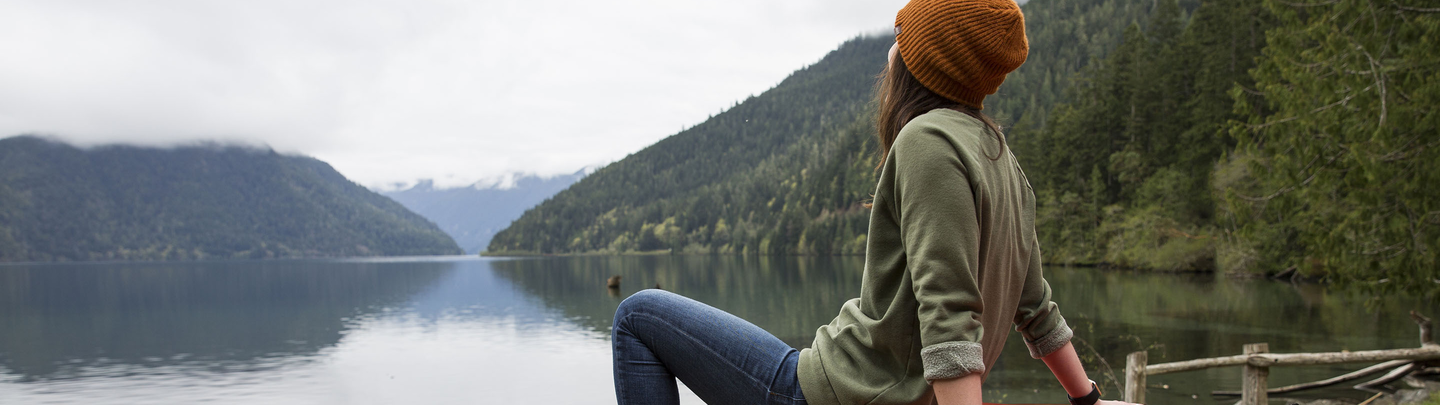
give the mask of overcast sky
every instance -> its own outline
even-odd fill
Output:
[[[0,0],[0,137],[26,133],[48,134],[80,145],[119,143],[170,145],[206,140],[261,144],[326,160],[351,179],[372,188],[430,178],[442,186],[460,186],[517,172],[553,175],[615,161],[770,87],[797,69],[815,62],[844,41],[861,34],[884,32],[906,0],[579,0],[553,1],[515,0],[441,1],[436,0],[134,1]]]

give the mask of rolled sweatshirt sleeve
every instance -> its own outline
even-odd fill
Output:
[[[981,339],[983,331],[980,315],[984,310],[978,282],[980,234],[973,191],[964,166],[954,146],[935,130],[924,126],[910,125],[898,136],[894,146],[895,182],[894,205],[904,246],[907,267],[918,306],[918,318],[924,376],[927,381],[959,377],[985,371]]]

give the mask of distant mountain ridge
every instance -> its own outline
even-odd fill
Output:
[[[412,211],[432,221],[455,240],[466,252],[472,254],[484,251],[494,234],[508,226],[528,209],[544,201],[584,177],[590,169],[584,169],[571,174],[543,178],[535,175],[523,175],[515,177],[513,186],[502,188],[501,184],[477,185],[454,188],[435,188],[433,181],[425,180],[409,188],[381,193],[393,199]]]
[[[351,182],[326,163],[309,157],[282,155],[268,149],[213,145],[161,149],[114,145],[83,149],[59,142],[27,135],[0,139],[0,261],[186,260],[213,259],[334,257],[460,254],[459,246],[432,223],[383,196]]]

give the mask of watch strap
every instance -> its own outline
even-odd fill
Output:
[[[1078,398],[1066,396],[1072,405],[1095,405],[1100,399],[1102,394],[1097,384],[1092,380],[1090,381],[1092,389],[1090,393],[1084,396]]]

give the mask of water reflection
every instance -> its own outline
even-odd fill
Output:
[[[352,319],[403,303],[408,297],[430,285],[453,267],[453,263],[416,263],[399,268],[369,263],[312,262],[260,262],[246,263],[6,266],[0,272],[0,363],[23,382],[77,377],[77,371],[95,365],[129,364],[150,367],[178,364],[202,364],[224,370],[265,369],[276,359],[312,355],[339,342]]]
[[[1381,349],[1418,346],[1418,334],[1405,312],[1413,308],[1440,315],[1440,306],[1423,300],[1393,297],[1369,298],[1328,291],[1317,285],[1297,285],[1261,280],[1233,280],[1207,275],[1143,274],[1092,269],[1052,268],[1046,271],[1063,312],[1076,332],[1076,345],[1094,378],[1107,386],[1107,392],[1119,393],[1126,354],[1148,349],[1153,363],[1238,354],[1244,343],[1268,342],[1275,352],[1306,352]],[[582,257],[496,262],[495,272],[587,328],[608,333],[613,311],[622,297],[655,284],[736,314],[771,332],[795,347],[808,347],[818,326],[830,322],[844,301],[858,295],[864,260],[857,257],[817,258],[659,257]],[[1018,335],[1008,330],[986,333],[1013,333],[986,385],[986,402],[1067,403],[1066,399],[1042,362],[1031,359]],[[1224,368],[1152,377],[1149,397],[1153,403],[1194,402],[1231,403],[1235,399],[1209,397],[1211,390],[1239,390],[1239,369]],[[1355,370],[1360,365],[1275,369],[1270,380],[1275,386],[1324,378]],[[1363,399],[1367,393],[1340,388],[1288,395],[1295,398],[1346,397]],[[621,291],[611,296],[603,284],[612,275],[622,275]]]
[[[115,264],[0,266],[0,403],[188,403],[204,401],[242,403],[525,403],[541,400],[551,403],[591,403],[612,401],[608,344],[601,333],[578,325],[492,273],[489,260],[454,258],[444,261],[427,260],[295,261],[168,264]],[[554,381],[568,381],[566,390],[554,390]]]
[[[656,284],[731,312],[761,326],[796,347],[808,346],[818,325],[829,322],[844,301],[858,294],[863,263],[860,258],[588,257],[499,260],[467,258],[154,264],[0,265],[0,403],[185,403],[203,401],[250,403],[612,403],[608,334],[613,311],[623,297]],[[1390,297],[1376,300],[1325,291],[1317,286],[1219,279],[1208,276],[1158,275],[1057,268],[1046,271],[1094,377],[1104,384],[1107,369],[1121,378],[1125,353],[1149,348],[1153,362],[1236,354],[1243,343],[1269,342],[1274,352],[1357,350],[1416,346],[1417,336],[1404,311],[1414,308],[1440,316],[1435,303]],[[1041,362],[1032,359],[1014,334],[986,385],[986,401],[1065,403],[1063,394]],[[1153,378],[1152,403],[1234,402],[1205,395],[1212,389],[1238,389],[1239,369],[1217,369]],[[1273,385],[1331,376],[1357,367],[1272,369]],[[604,281],[615,274],[623,277],[618,292],[607,289]],[[1309,396],[1362,396],[1341,388]]]
[[[496,274],[512,281],[528,293],[540,298],[549,306],[562,310],[573,320],[608,335],[614,312],[620,301],[634,292],[659,285],[663,288],[726,310],[763,328],[795,347],[808,347],[814,336],[815,329],[832,319],[844,301],[857,295],[864,261],[852,257],[824,258],[782,257],[768,258],[721,256],[629,256],[625,257],[580,257],[506,261],[494,263]],[[604,285],[611,275],[621,275],[621,286],[614,294]]]

